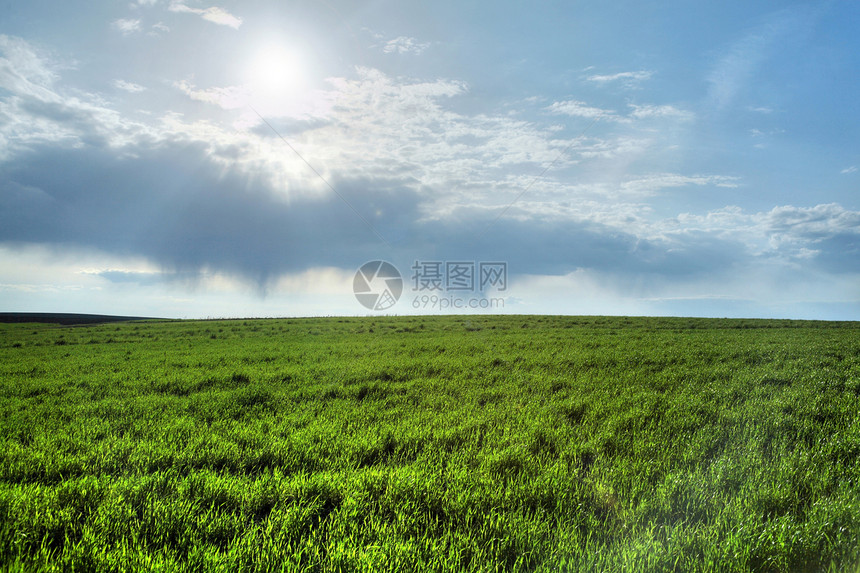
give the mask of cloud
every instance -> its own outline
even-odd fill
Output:
[[[739,264],[752,264],[757,259],[795,261],[801,256],[829,268],[856,254],[860,215],[833,204],[806,208],[786,206],[762,214],[730,210],[684,219],[656,230],[643,219],[637,224],[583,210],[565,215],[547,204],[545,213],[518,205],[497,221],[498,207],[457,205],[435,218],[424,217],[426,197],[420,184],[408,176],[359,176],[333,173],[329,178],[339,195],[314,193],[283,195],[278,188],[252,172],[219,161],[211,145],[189,139],[175,138],[157,143],[141,143],[126,149],[46,147],[0,169],[0,242],[76,245],[116,254],[131,254],[152,260],[169,273],[191,276],[206,269],[237,275],[264,286],[282,275],[322,266],[348,269],[369,258],[383,257],[404,265],[412,258],[507,260],[518,273],[563,274],[582,268],[621,276],[648,275],[667,277],[716,276]],[[722,184],[720,177],[661,176],[630,183],[638,193],[668,186]],[[143,277],[116,274],[104,277],[115,281],[148,278]],[[341,196],[359,211],[360,218],[341,200]],[[387,240],[383,244],[373,232],[377,231]]]
[[[755,27],[725,49],[708,75],[710,105],[718,110],[724,109],[731,104],[752,80],[757,70],[770,58],[776,45],[783,49],[801,31],[810,25],[813,20],[810,7],[801,5],[797,7],[781,10],[770,14],[763,23]],[[770,108],[760,106],[754,110],[764,113],[769,113]]]
[[[630,123],[634,120],[669,119],[673,120],[688,121],[695,119],[695,113],[669,105],[647,105],[627,104],[631,110],[628,115],[623,115],[611,110],[591,106],[584,102],[576,100],[556,101],[545,109],[551,113],[593,119],[607,120],[621,124]]]
[[[0,36],[0,95],[4,89],[6,94],[0,96],[0,143],[0,161],[7,160],[21,153],[43,144],[62,142],[69,146],[120,142],[136,133],[143,133],[147,129],[124,118],[117,112],[105,106],[99,97],[81,92],[61,93],[56,86],[59,77],[50,64],[22,39]]]
[[[673,245],[660,238],[646,239],[625,229],[587,217],[559,217],[517,207],[497,221],[498,209],[488,205],[471,207],[454,203],[444,215],[427,219],[425,187],[408,174],[357,176],[349,169],[328,174],[339,195],[292,192],[285,196],[273,182],[238,163],[219,161],[219,147],[207,141],[175,137],[157,142],[143,142],[120,149],[89,147],[74,149],[46,145],[1,169],[0,242],[76,245],[116,254],[131,254],[152,260],[169,272],[190,273],[211,269],[238,275],[263,285],[283,274],[320,266],[351,268],[356,262],[383,255],[399,262],[428,256],[509,260],[523,272],[560,274],[579,267],[628,272],[704,273],[701,251],[709,242],[697,239],[698,247]],[[707,246],[710,269],[718,263],[717,247]],[[304,178],[287,181],[289,187],[302,186]],[[341,200],[341,196],[359,211],[360,218]],[[123,275],[109,275],[114,280],[135,278]],[[378,231],[388,243],[381,243],[373,231]]]
[[[860,211],[850,211],[838,204],[832,203],[810,207],[780,206],[765,212],[748,213],[737,207],[729,207],[709,212],[705,216],[683,215],[678,217],[679,229],[675,230],[665,229],[669,233],[696,231],[722,237],[733,237],[745,245],[745,252],[756,260],[775,261],[792,264],[802,261],[807,268],[818,268],[834,273],[860,272]]]
[[[350,269],[372,258],[387,258],[406,268],[416,259],[506,260],[515,274],[567,274],[583,269],[628,281],[637,276],[714,282],[736,270],[764,263],[787,268],[800,264],[831,273],[857,271],[858,213],[833,204],[810,207],[785,206],[762,214],[726,209],[656,221],[646,197],[689,186],[732,187],[740,180],[718,174],[642,173],[627,169],[605,174],[600,162],[592,172],[582,169],[574,183],[555,173],[603,157],[641,154],[649,143],[627,132],[634,120],[675,119],[674,106],[634,106],[626,122],[607,122],[622,133],[571,139],[552,128],[508,116],[454,112],[453,99],[468,93],[469,86],[458,81],[393,78],[371,68],[359,68],[354,76],[331,79],[313,118],[298,118],[285,111],[268,120],[336,190],[335,194],[269,127],[257,122],[242,130],[170,113],[146,124],[130,122],[96,95],[66,93],[48,64],[23,42],[5,38],[0,63],[0,114],[14,119],[0,122],[7,155],[0,162],[0,244],[40,244],[56,250],[74,248],[145,260],[166,278],[215,274],[234,276],[264,288],[283,277],[317,268]],[[181,82],[176,87],[190,99],[237,111],[240,91]],[[98,269],[105,284],[150,284],[155,278],[123,266]],[[617,114],[573,100],[542,109],[597,119]]]
[[[201,15],[204,19],[214,23],[231,27],[237,30],[242,23],[242,19],[233,15],[218,7],[213,7],[204,10]]]
[[[422,42],[413,37],[405,36],[400,36],[386,40],[386,36],[367,27],[363,27],[360,29],[372,38],[373,42],[370,47],[381,49],[383,53],[390,54],[394,53],[401,54],[406,54],[419,55],[432,45],[428,42]]]
[[[0,34],[0,86],[13,93],[28,95],[44,95],[50,92],[46,89],[51,87],[58,77],[57,73],[45,62],[45,58],[24,40],[20,38]]]
[[[525,121],[506,116],[467,115],[452,112],[445,101],[468,92],[468,86],[461,82],[440,79],[431,81],[396,79],[370,68],[358,68],[356,78],[333,78],[326,92],[315,94],[316,108],[304,111],[299,117],[309,129],[298,135],[295,110],[272,108],[266,116],[275,127],[291,133],[306,157],[313,158],[316,165],[337,167],[340,172],[372,173],[411,178],[447,197],[456,189],[484,190],[497,185],[507,169],[521,170],[532,164],[549,164],[570,142]],[[259,134],[272,136],[268,127],[262,125]]]
[[[850,174],[854,173],[858,171],[858,167],[856,166],[850,166],[840,171],[840,174]]]
[[[138,93],[142,92],[146,90],[146,88],[138,84],[119,79],[115,79],[113,83],[114,87],[121,90],[126,91],[130,93]]]
[[[838,234],[860,234],[860,212],[847,210],[835,203],[805,208],[790,206],[775,207],[764,217],[769,229],[774,232],[786,233],[815,240],[831,237]]]
[[[141,20],[137,19],[119,19],[112,22],[112,26],[120,31],[124,35],[129,35],[140,31],[141,27]]]
[[[699,186],[713,185],[718,187],[733,188],[738,187],[738,178],[726,176],[688,176],[670,173],[654,174],[645,177],[633,179],[620,184],[621,191],[625,193],[646,196],[652,195],[661,189],[694,185]]]
[[[674,119],[686,121],[694,119],[695,115],[691,112],[669,105],[645,105],[627,104],[632,109],[628,116],[621,115],[612,110],[591,106],[584,102],[575,100],[557,101],[546,108],[550,113],[596,119],[604,119],[621,123],[628,123],[633,119]]]
[[[224,9],[219,7],[211,7],[203,9],[193,8],[188,6],[181,2],[173,0],[168,9],[173,12],[197,14],[204,19],[213,23],[238,29],[243,22],[242,18],[232,15]]]
[[[216,105],[226,110],[242,108],[246,107],[250,101],[250,88],[243,86],[237,86],[217,87],[205,89],[196,89],[196,86],[185,80],[174,83],[174,86],[181,91],[194,100]]]
[[[822,204],[807,208],[790,206],[777,207],[760,217],[760,223],[769,235],[769,245],[775,254],[790,257],[796,260],[808,259],[834,273],[860,272],[860,212],[847,210],[838,204]]]
[[[630,121],[613,111],[590,106],[584,102],[575,100],[553,102],[547,109],[551,113],[567,115],[575,117],[581,117],[593,119],[608,119],[612,121]]]
[[[122,155],[108,148],[63,149],[58,147],[46,148],[18,163],[3,165],[1,191],[3,211],[0,240],[41,244],[64,244],[143,256],[173,271],[196,271],[211,268],[240,275],[262,284],[286,272],[322,265],[346,267],[384,247],[360,218],[336,196],[294,196],[289,200],[249,172],[226,168],[199,142],[177,140],[127,148]],[[371,181],[334,179],[339,192],[361,211],[362,216],[387,236],[400,237],[415,216],[417,197],[404,183],[377,178]]]
[[[383,47],[383,53],[394,53],[405,54],[410,53],[415,55],[419,55],[427,49],[431,45],[428,43],[423,43],[418,41],[414,38],[404,36],[400,36],[386,42]]]
[[[672,118],[684,121],[689,121],[695,118],[695,113],[680,109],[670,105],[642,105],[628,104],[632,109],[630,116],[637,119],[668,118]]]
[[[600,84],[619,83],[627,87],[635,87],[641,82],[649,80],[653,76],[653,71],[642,70],[638,71],[632,71],[606,75],[592,75],[587,77],[588,81]]]

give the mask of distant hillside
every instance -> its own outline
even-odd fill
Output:
[[[0,323],[47,323],[65,325],[71,325],[92,324],[116,322],[142,320],[151,320],[154,318],[87,314],[61,313],[0,313]]]

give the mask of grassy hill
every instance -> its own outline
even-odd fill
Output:
[[[98,324],[114,322],[121,322],[143,320],[150,320],[143,317],[135,317],[91,314],[57,313],[15,312],[0,313],[0,323],[42,323],[66,325]]]

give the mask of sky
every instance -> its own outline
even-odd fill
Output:
[[[77,2],[0,0],[0,311],[89,313],[184,318],[467,313],[656,315],[860,320],[860,34],[860,4],[853,0],[812,2],[727,0],[719,3],[566,0],[561,2],[350,0],[150,0]],[[483,264],[504,274],[482,275]]]

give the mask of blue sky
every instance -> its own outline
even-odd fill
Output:
[[[851,1],[799,2],[470,2],[149,0],[80,2],[0,2],[0,309],[7,311],[83,312],[179,317],[213,317],[371,314],[353,296],[355,270],[369,260],[389,260],[404,276],[404,294],[387,313],[440,312],[415,303],[423,295],[500,299],[493,312],[818,318],[860,320],[860,44],[856,32],[860,5]],[[416,291],[410,271],[415,262],[507,262],[507,288],[484,292]]]

